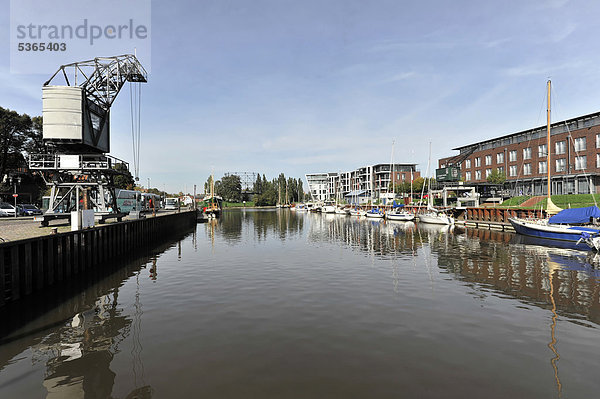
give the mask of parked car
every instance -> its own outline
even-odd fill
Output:
[[[21,215],[28,216],[39,215],[43,214],[42,210],[41,210],[37,207],[35,205],[29,204],[22,204],[17,206],[19,209],[20,207],[19,212]]]
[[[15,217],[15,208],[14,206],[10,204],[5,202],[1,202],[0,205],[0,216],[10,216]]]

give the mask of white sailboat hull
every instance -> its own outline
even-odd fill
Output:
[[[418,217],[419,222],[432,224],[447,225],[454,225],[454,218],[450,216],[444,214],[440,214],[431,212],[432,213],[419,214]]]

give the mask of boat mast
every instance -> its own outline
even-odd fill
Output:
[[[393,174],[393,168],[394,170],[393,162],[394,148],[395,140],[392,140],[392,150],[390,168],[390,179],[392,183],[392,195],[393,195],[392,199],[395,200],[395,182]],[[393,207],[393,202],[392,205]]]
[[[548,80],[547,83],[547,197],[550,201],[551,191],[551,168],[550,149],[551,115],[551,103],[550,99],[551,91],[551,80]]]

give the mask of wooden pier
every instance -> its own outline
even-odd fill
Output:
[[[156,217],[108,224],[88,229],[49,235],[4,243],[0,244],[0,307],[45,289],[61,282],[65,282],[74,277],[90,270],[100,268],[110,260],[139,249],[148,248],[168,239],[172,235],[192,228],[196,223],[196,211],[189,211]]]

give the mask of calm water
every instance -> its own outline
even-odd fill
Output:
[[[30,310],[14,308],[1,320],[13,330],[0,341],[0,398],[169,398],[178,397],[237,398],[463,398],[467,397],[590,398],[599,395],[598,362],[600,358],[600,277],[597,258],[582,252],[524,244],[511,233],[418,226],[412,223],[373,221],[330,215],[248,210],[228,212],[215,224],[201,224],[183,239],[129,263],[114,274],[94,284],[81,293],[57,302],[44,315],[34,316]]]

